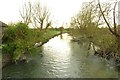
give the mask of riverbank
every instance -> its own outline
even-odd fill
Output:
[[[87,41],[88,43],[88,50],[91,48],[93,48],[94,52],[94,55],[101,57],[107,60],[114,59],[115,63],[116,63],[116,67],[120,67],[120,57],[118,53],[119,53],[117,49],[118,44],[117,43],[115,36],[112,35],[107,28],[97,28],[94,30],[88,30],[90,29],[82,30],[72,30],[70,33],[70,34],[73,38],[73,39],[72,41],[80,43],[83,43]]]
[[[10,54],[6,53],[8,54],[3,54],[2,57],[2,66],[3,68],[11,64],[22,62],[28,62],[27,58],[28,60],[30,56],[31,58],[33,55],[33,58],[36,53],[40,53],[41,49],[41,46],[45,44],[47,42],[52,38],[61,34],[60,31],[54,30],[46,30],[38,31],[40,30],[35,30],[37,34],[34,36],[33,35],[33,39],[32,37],[30,41],[34,40],[32,41],[34,41],[34,45],[33,46],[35,50],[36,48],[36,52],[34,49],[33,53],[23,54],[20,58],[20,59],[15,62],[13,61],[13,57],[12,57],[10,52]],[[39,48],[34,46],[35,44],[35,40],[37,44],[37,42],[41,42],[41,45],[40,43]],[[38,37],[34,37],[37,35],[38,35]],[[42,54],[40,54],[41,56],[42,58]],[[40,33],[40,37],[39,35]]]

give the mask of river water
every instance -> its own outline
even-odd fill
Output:
[[[93,55],[93,51],[91,50],[89,51],[89,55],[88,57],[87,43],[83,43],[79,44],[76,42],[71,42],[71,38],[68,34],[64,33],[66,34],[62,34],[62,36],[58,36],[50,40],[45,44],[43,46],[43,53],[42,51],[43,57],[39,56],[41,55],[38,55],[32,59],[29,63],[20,63],[16,65],[15,64],[4,68],[3,71],[3,77],[6,78],[117,78],[119,77],[118,73],[119,74],[115,67],[115,64],[113,60],[107,61],[98,57]]]

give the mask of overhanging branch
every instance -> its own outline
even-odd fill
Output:
[[[113,35],[115,35],[114,31],[113,31],[108,22],[102,10],[101,5],[99,0],[98,1],[98,5],[100,9],[101,15],[102,13],[103,18],[105,21],[110,31]]]

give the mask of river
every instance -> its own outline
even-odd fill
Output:
[[[59,36],[55,37],[45,44],[43,46],[43,52],[42,50],[43,57],[42,57],[38,55],[32,59],[29,63],[25,63],[13,64],[4,68],[2,72],[4,78],[117,78],[119,77],[119,73],[115,67],[115,64],[113,60],[107,61],[99,57],[93,55],[93,50],[89,51],[89,56],[85,56],[88,54],[87,45],[87,43],[78,44],[77,42],[71,42],[71,36],[70,36],[66,33],[64,34],[61,35],[63,36]]]

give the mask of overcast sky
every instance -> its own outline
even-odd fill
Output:
[[[54,20],[54,24],[59,25],[59,26],[66,23],[67,22],[69,22],[71,17],[78,11],[79,11],[82,4],[84,2],[91,1],[89,0],[40,0],[41,3],[47,6],[50,10],[53,18],[52,19]],[[20,21],[20,18],[19,11],[25,1],[30,1],[28,0],[0,0],[0,11],[1,9],[0,14],[0,21],[2,21],[6,23],[15,22]],[[29,0],[33,2],[36,1],[38,0],[36,0]]]

